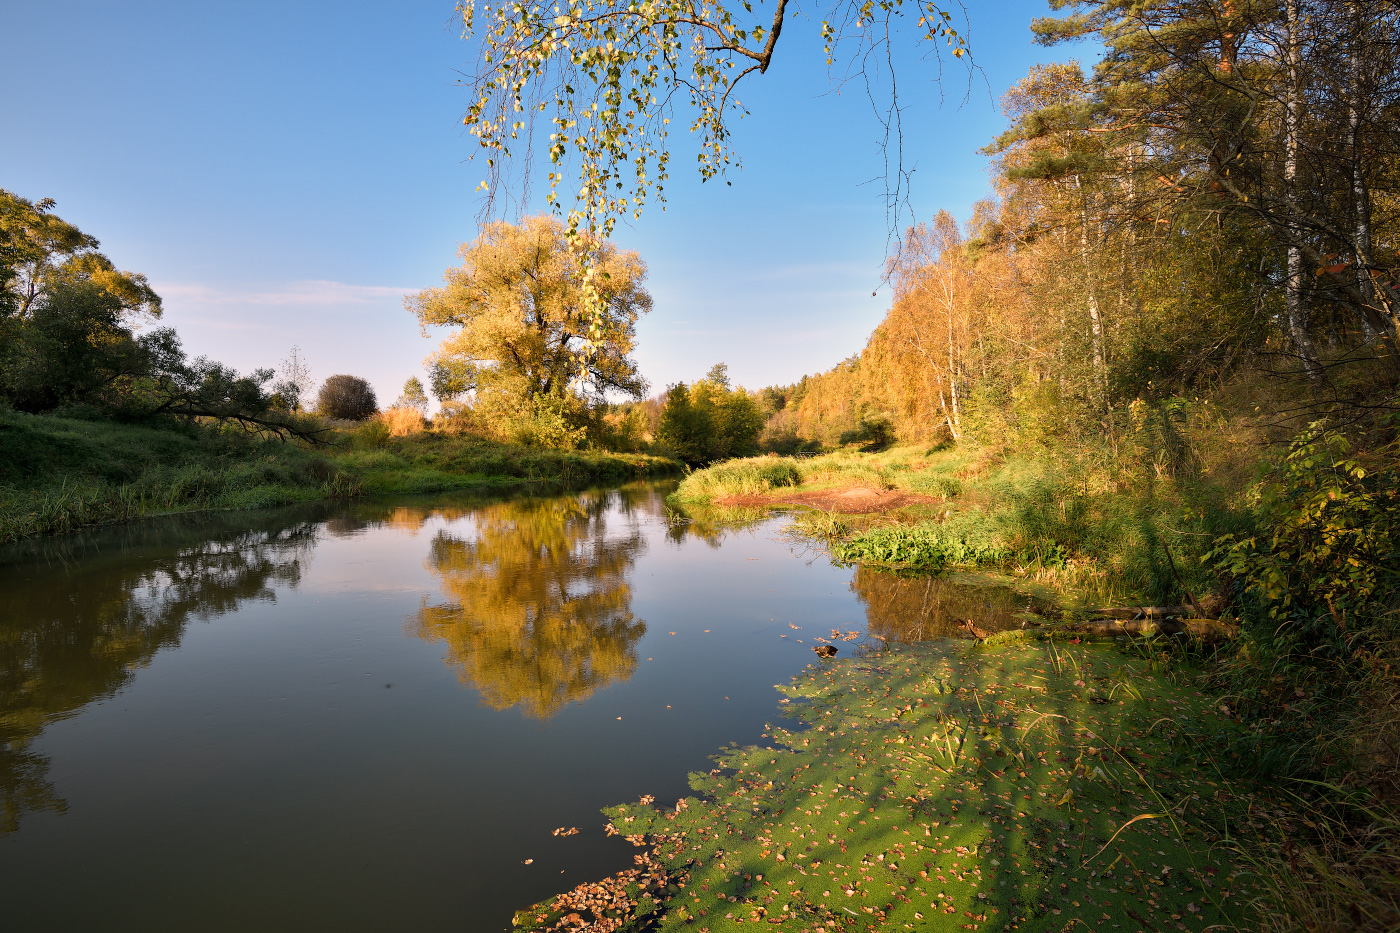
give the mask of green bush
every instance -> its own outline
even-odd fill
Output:
[[[868,415],[861,418],[853,429],[841,432],[838,438],[838,444],[842,446],[854,445],[865,451],[879,451],[887,449],[895,443],[896,437],[894,425],[887,415]]]
[[[1241,599],[1245,641],[1228,669],[1228,685],[1239,711],[1268,727],[1251,734],[1252,745],[1239,754],[1257,768],[1317,777],[1339,768],[1350,774],[1366,773],[1400,748],[1400,719],[1388,712],[1400,698],[1400,506],[1400,474],[1395,468],[1397,449],[1393,444],[1374,455],[1375,469],[1351,456],[1345,436],[1318,424],[1298,437],[1287,454],[1254,489],[1257,530],[1253,535],[1222,535],[1211,557],[1217,569],[1233,580]],[[1400,803],[1400,779],[1392,765],[1382,777]]]

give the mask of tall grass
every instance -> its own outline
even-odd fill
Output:
[[[339,463],[362,478],[369,492],[428,492],[477,485],[505,485],[536,481],[567,484],[619,482],[679,471],[679,463],[651,455],[588,450],[565,450],[504,444],[470,435],[447,434],[434,431],[413,433],[400,437],[388,437],[373,449],[349,451],[336,457]]]
[[[269,482],[256,471],[216,472],[197,465],[174,470],[154,471],[132,484],[111,484],[98,479],[62,479],[59,483],[33,488],[0,487],[0,543],[41,535],[65,533],[86,526],[134,519],[179,511],[268,507],[319,498],[349,481],[339,472],[323,485],[299,481],[308,477]]]
[[[892,527],[856,528],[845,536],[816,535],[832,542],[833,557],[846,562],[879,564],[933,572],[952,566],[997,566],[1052,588],[1073,601],[1184,602],[1187,592],[1198,595],[1213,587],[1213,576],[1202,560],[1218,533],[1247,529],[1247,519],[1218,488],[1196,474],[1180,485],[1156,466],[1129,476],[1096,451],[1006,453],[955,449],[932,451],[906,447],[870,454],[844,450],[812,458],[754,458],[720,463],[687,476],[676,493],[676,502],[705,503],[731,496],[765,496],[796,486],[807,492],[853,485],[902,490],[942,502],[906,506],[905,520],[924,519]],[[1192,463],[1191,457],[1178,452],[1175,463]]]
[[[337,468],[322,456],[290,444],[261,440],[214,428],[131,425],[57,417],[0,413],[0,542],[69,531],[87,525],[126,520],[166,512],[216,508],[243,508],[283,504],[320,496],[320,485],[332,479]]]
[[[677,502],[702,503],[730,496],[759,495],[777,488],[799,486],[802,482],[802,472],[793,460],[786,458],[760,457],[728,461],[688,475],[680,484],[674,496]]]

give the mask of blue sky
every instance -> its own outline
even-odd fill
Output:
[[[455,84],[474,52],[460,37],[451,0],[201,3],[0,0],[0,34],[6,35],[6,93],[0,96],[0,185],[30,198],[53,197],[59,214],[97,237],[117,265],[149,275],[191,355],[206,354],[241,369],[275,365],[297,344],[318,379],[344,371],[369,378],[387,404],[441,337],[424,338],[400,302],[404,293],[437,283],[461,242],[475,237],[480,168],[467,161],[475,146],[460,124],[467,93]],[[728,187],[688,174],[694,151],[678,133],[666,212],[653,206],[641,221],[619,227],[614,239],[646,259],[655,309],[639,326],[638,362],[654,388],[699,377],[716,361],[728,362],[734,380],[751,387],[789,382],[857,353],[890,304],[880,276],[890,231],[883,204],[881,129],[861,88],[834,90],[822,58],[816,22],[790,21],[768,74],[747,78],[738,93],[751,112],[735,134],[745,164]],[[931,62],[902,73],[906,161],[916,167],[912,206],[920,219],[946,207],[962,219],[989,189],[981,147],[1004,126],[996,99],[1033,64],[1069,57],[1071,51],[1033,47],[1027,23],[1047,11],[1044,0],[971,0],[969,36],[982,73],[969,86],[959,70],[945,66],[941,92]]]

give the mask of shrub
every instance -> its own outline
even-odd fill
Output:
[[[377,418],[366,421],[353,432],[352,438],[355,446],[362,448],[373,448],[382,447],[389,443],[392,435],[389,425],[382,419]]]
[[[1231,690],[1241,713],[1269,726],[1262,735],[1283,750],[1280,767],[1310,777],[1334,778],[1337,765],[1344,765],[1351,779],[1387,797],[1392,807],[1400,801],[1400,722],[1393,705],[1400,694],[1400,612],[1400,587],[1394,567],[1400,550],[1400,481],[1394,468],[1397,450],[1393,445],[1371,455],[1372,464],[1350,453],[1348,440],[1339,432],[1316,425],[1295,439],[1287,456],[1254,488],[1257,529],[1253,535],[1222,536],[1210,558],[1241,595],[1246,640],[1230,671]],[[1265,764],[1261,756],[1252,754],[1249,760]]]
[[[442,401],[439,412],[434,419],[434,430],[439,433],[458,436],[470,434],[483,436],[487,433],[481,424],[470,406],[463,402],[455,400]]]
[[[378,408],[375,393],[366,380],[352,375],[338,374],[328,378],[318,393],[317,408],[320,413],[328,417],[347,420],[363,421],[375,414]]]

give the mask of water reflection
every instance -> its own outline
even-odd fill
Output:
[[[275,600],[275,585],[296,586],[314,541],[314,523],[307,521],[281,527],[211,533],[207,520],[189,545],[164,543],[134,566],[128,561],[109,561],[86,554],[82,573],[72,573],[68,550],[95,539],[74,537],[52,546],[47,552],[30,549],[21,567],[7,568],[9,584],[0,588],[0,833],[15,832],[25,812],[65,810],[65,803],[47,778],[49,760],[29,750],[33,741],[49,723],[75,715],[87,703],[110,696],[127,685],[158,651],[178,644],[189,621],[221,615],[250,600]]]
[[[667,539],[673,543],[680,544],[692,538],[700,540],[713,549],[719,549],[726,537],[736,532],[748,529],[773,517],[774,510],[766,506],[723,506],[704,504],[674,504],[666,503],[662,509],[667,522]]]
[[[870,633],[890,641],[911,642],[943,637],[968,637],[965,620],[988,632],[1019,628],[1024,620],[1034,617],[1041,608],[1029,597],[1004,586],[960,583],[941,576],[904,577],[862,566],[857,568],[850,587],[865,606]]]
[[[433,605],[426,601],[408,626],[413,635],[446,644],[448,663],[455,667],[462,682],[479,690],[486,705],[498,710],[518,706],[525,715],[542,719],[606,686],[628,679],[637,667],[636,644],[647,628],[630,613],[631,591],[627,576],[646,542],[632,512],[640,506],[655,506],[652,495],[624,490],[501,502],[480,507],[471,512],[472,533],[466,537],[444,529],[434,537],[427,566],[438,578],[447,602]],[[624,528],[609,528],[608,513],[624,518]]]

